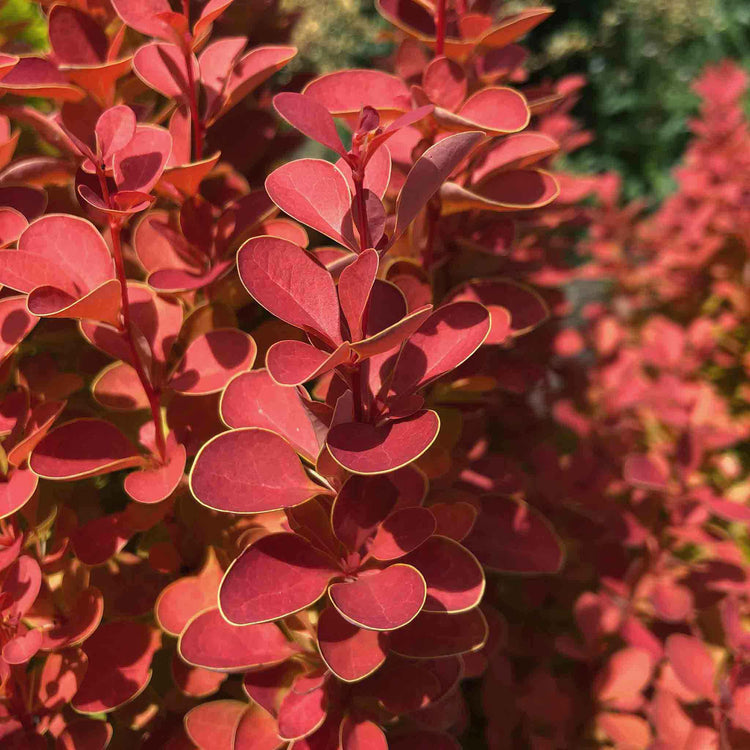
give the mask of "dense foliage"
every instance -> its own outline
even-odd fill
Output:
[[[746,77],[730,64],[708,71],[696,88],[705,102],[673,196],[652,218],[619,201],[617,176],[577,177],[555,169],[556,159],[590,141],[570,114],[584,83],[578,76],[531,86],[520,39],[552,13],[542,6],[495,17],[486,3],[380,0],[376,7],[399,44],[383,67],[278,77],[298,51],[286,42],[295,22],[274,3],[76,0],[41,4],[49,30],[49,52],[38,56],[0,55],[0,440],[0,741],[7,748],[201,748],[205,750],[391,750],[490,747],[740,748],[750,738],[750,644],[747,629],[748,257],[750,137],[740,104]],[[313,141],[327,158],[292,158]]]

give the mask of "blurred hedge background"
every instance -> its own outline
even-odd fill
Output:
[[[687,122],[698,105],[689,85],[707,63],[729,57],[750,68],[750,2],[746,0],[550,0],[557,13],[533,32],[525,43],[534,51],[530,63],[532,79],[556,78],[569,73],[583,73],[589,81],[575,113],[594,134],[593,143],[572,156],[567,166],[573,170],[597,172],[615,169],[622,175],[626,198],[644,197],[653,205],[672,190],[671,170],[683,152],[688,135]],[[387,54],[391,48],[386,27],[374,9],[374,0],[278,0],[281,9],[298,13],[292,40],[301,50],[295,69],[322,72],[344,67],[366,66],[371,59]],[[44,23],[29,0],[0,0],[0,40],[29,49],[46,45]],[[535,0],[512,0],[492,3],[508,12],[539,3]],[[273,3],[277,0],[241,0]]]

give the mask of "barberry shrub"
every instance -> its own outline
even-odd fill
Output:
[[[528,127],[561,106],[566,92],[523,85],[525,52],[516,41],[552,12],[540,7],[497,20],[479,5],[382,2],[379,8],[399,39],[390,70],[347,70],[294,82],[280,94],[274,77],[296,54],[283,40],[292,20],[243,2],[109,1],[40,3],[49,28],[49,51],[42,55],[0,55],[0,285],[2,380],[0,474],[2,621],[0,737],[7,748],[199,747],[209,750],[457,747],[468,716],[460,684],[479,675],[504,642],[504,617],[483,599],[487,572],[552,574],[563,565],[563,549],[549,522],[519,496],[486,491],[476,467],[490,448],[500,366],[508,379],[524,377],[523,360],[504,356],[550,315],[546,298],[525,283],[531,270],[513,250],[561,190],[545,168],[559,148],[552,136]],[[318,142],[329,159],[289,158],[305,137]]]
[[[569,115],[582,80],[528,85],[519,39],[552,12],[540,6],[498,19],[481,3],[380,0],[377,10],[394,28],[395,52],[382,68],[295,77],[282,93],[275,75],[297,52],[285,42],[293,21],[271,4],[150,0],[40,3],[49,27],[49,51],[43,56],[0,54],[0,371],[0,588],[0,739],[7,748],[148,748],[372,750],[462,746],[484,730],[489,747],[669,744],[673,728],[685,748],[715,740],[741,746],[746,720],[745,568],[740,555],[743,465],[728,449],[748,434],[737,403],[739,369],[747,366],[742,283],[736,277],[746,246],[747,184],[731,176],[746,155],[746,129],[736,106],[742,76],[707,108],[703,134],[686,168],[685,189],[651,221],[636,221],[638,207],[618,208],[611,181],[550,172],[555,156],[587,142]],[[559,329],[550,318],[567,312],[564,283],[613,276],[618,289],[611,303],[588,306],[581,330]],[[689,343],[702,353],[684,361],[675,330],[690,325]],[[316,142],[324,158],[292,158],[305,139]],[[577,249],[593,259],[570,271],[569,255]],[[598,366],[584,369],[584,347],[596,349]],[[707,666],[707,643],[729,655]],[[686,295],[688,288],[707,290],[705,304]],[[708,330],[724,334],[710,354]],[[580,203],[593,190],[601,205]]]
[[[510,620],[506,648],[494,654],[484,676],[482,701],[488,717],[487,735],[489,747],[605,747],[667,750],[696,748],[735,749],[750,746],[750,632],[748,628],[749,414],[748,407],[748,276],[750,172],[750,129],[742,108],[748,74],[729,62],[707,69],[693,87],[702,100],[699,116],[691,123],[692,140],[675,175],[678,190],[649,216],[638,203],[621,205],[618,175],[605,175],[578,184],[597,198],[579,214],[588,225],[588,236],[570,246],[580,254],[580,265],[566,274],[583,301],[569,325],[555,333],[545,381],[537,384],[533,410],[527,410],[515,446],[505,445],[502,481],[548,513],[568,552],[565,568],[557,577],[516,584],[504,579],[494,602]],[[607,295],[580,294],[593,284]]]

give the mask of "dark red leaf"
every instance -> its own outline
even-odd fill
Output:
[[[435,532],[436,526],[435,518],[429,509],[418,507],[405,507],[397,510],[385,519],[378,529],[369,551],[372,556],[379,560],[391,560],[399,558],[413,551],[426,541]]]
[[[278,207],[293,218],[324,234],[340,244],[355,250],[359,248],[348,228],[351,223],[351,210],[352,200],[346,178],[333,164],[317,159],[301,159],[286,164],[278,168],[267,177],[265,184],[266,190],[271,198]]]
[[[249,547],[235,560],[227,571],[220,587],[219,602],[222,613],[230,622],[243,625],[266,622],[284,617],[310,605],[319,599],[325,591],[331,578],[339,573],[332,559],[315,549],[302,537],[288,533],[277,533],[261,538]]]
[[[129,440],[111,423],[96,419],[77,419],[54,429],[40,442],[33,452],[29,463],[32,470],[43,478],[69,481],[99,475],[142,464],[143,459]]]
[[[338,301],[332,277],[313,257],[301,248],[281,238],[265,236],[250,239],[239,251],[237,260],[239,273],[245,287],[255,300],[277,317],[294,326],[323,337],[333,345],[341,343],[340,317]]]
[[[182,633],[178,643],[179,656],[190,665],[212,670],[231,672],[243,672],[249,669],[260,668],[279,663],[290,657],[296,651],[276,625],[271,623],[242,626],[233,625],[224,620],[218,609],[214,608],[200,613],[191,619]]]
[[[220,511],[232,513],[254,513],[276,510],[297,505],[324,491],[309,478],[294,450],[283,438],[265,429],[255,428],[243,428],[218,435],[207,442],[198,453],[190,474],[190,489],[200,503]]]
[[[360,574],[356,581],[331,584],[329,594],[332,602],[341,615],[357,626],[373,630],[384,631],[400,628],[412,620],[420,611],[425,601],[425,581],[419,571],[411,566],[398,563],[379,571],[370,571]]]
[[[479,609],[475,608],[465,612],[454,614],[423,612],[409,624],[391,634],[391,647],[394,652],[410,658],[438,658],[472,652],[478,650],[485,644],[488,633],[487,622]]]
[[[425,410],[405,419],[388,422],[380,426],[353,422],[338,424],[331,429],[328,436],[327,445],[334,459],[345,468],[356,474],[379,474],[393,471],[415,460],[427,450],[436,438],[440,427],[440,420],[434,411]]]
[[[382,665],[387,656],[387,637],[384,633],[359,628],[346,620],[332,607],[328,607],[321,614],[318,621],[317,634],[318,647],[327,666],[338,678],[346,682],[355,682],[366,678]]]
[[[72,702],[76,711],[83,713],[99,713],[112,711],[141,692],[149,682],[151,675],[151,662],[153,655],[160,646],[161,635],[146,624],[130,621],[113,621],[103,625],[82,645],[89,662],[84,679]]]
[[[486,568],[511,573],[554,573],[560,570],[564,562],[564,551],[549,522],[539,513],[523,502],[499,495],[482,498],[480,512],[472,531],[462,542]]]

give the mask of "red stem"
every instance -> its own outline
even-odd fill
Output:
[[[198,107],[196,86],[192,64],[192,53],[188,44],[185,51],[185,58],[187,70],[189,94],[189,102],[193,134],[193,160],[198,161],[202,158],[203,148],[203,126],[199,116]]]
[[[366,204],[364,196],[364,188],[363,186],[364,174],[358,174],[359,168],[352,170],[353,180],[355,188],[355,198],[359,220],[360,246],[360,252],[364,252],[370,245],[370,241],[367,212]]]
[[[435,52],[436,56],[440,56],[444,55],[446,26],[446,10],[447,0],[438,0],[437,5],[435,22],[436,26],[436,41]]]
[[[127,278],[125,272],[121,244],[121,231],[122,227],[119,220],[108,214],[108,219],[112,241],[112,246],[117,278],[120,284],[121,293],[122,323],[122,332],[126,339],[137,375],[149,403],[152,416],[154,423],[156,444],[161,458],[164,462],[167,456],[166,441],[161,414],[160,395],[153,386],[147,373],[135,344],[127,288]],[[104,173],[97,168],[98,178],[105,202],[111,206],[110,197]]]

